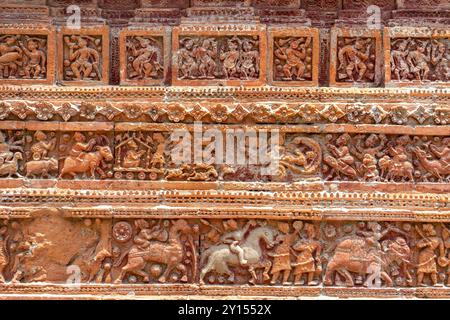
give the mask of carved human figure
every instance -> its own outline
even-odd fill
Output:
[[[193,55],[197,62],[199,75],[198,78],[203,79],[215,79],[216,63],[215,59],[218,53],[218,46],[217,41],[213,38],[205,38],[201,43],[201,45],[196,46],[193,50]]]
[[[367,39],[359,38],[346,38],[344,46],[338,50],[338,57],[339,65],[337,69],[338,73],[338,80],[346,79],[346,81],[355,82],[355,81],[360,82],[369,77],[369,75],[365,72],[372,66],[368,64],[372,48],[372,39],[368,38]],[[356,80],[354,75],[355,71],[357,75]]]
[[[282,281],[281,280],[282,285],[289,285],[290,283],[288,280],[291,273],[292,268],[290,258],[291,247],[301,228],[296,228],[293,233],[289,233],[290,227],[288,223],[282,222],[278,222],[278,229],[281,233],[276,237],[275,242],[278,243],[273,251],[267,254],[273,258],[272,265],[270,272],[272,276],[270,283],[273,285],[277,283],[278,279],[282,273],[283,274]]]
[[[166,140],[164,136],[160,133],[154,133],[153,136],[153,141],[157,143],[156,149],[154,153],[150,162],[150,164],[151,168],[161,170],[164,168],[165,162],[166,162],[164,157],[166,146]]]
[[[351,140],[350,134],[344,133],[337,138],[334,146],[332,143],[328,143],[327,146],[330,152],[324,156],[324,162],[330,166],[332,170],[330,176],[335,172],[339,177],[341,173],[351,178],[357,178],[357,173],[353,166],[355,161],[354,157],[350,154],[349,143]]]
[[[55,133],[51,131],[48,138],[47,134],[42,131],[36,131],[34,135],[35,142],[31,147],[32,156],[33,160],[44,160],[48,159],[48,152],[53,151],[56,145],[56,140]]]
[[[309,46],[312,38],[307,36],[305,40],[302,36],[301,38],[296,38],[280,39],[274,43],[279,47],[274,51],[274,55],[279,59],[285,61],[282,69],[284,76],[283,80],[293,80],[294,76],[298,80],[304,80],[303,76],[304,76],[306,68],[305,60],[307,55],[307,49]]]
[[[397,178],[401,178],[403,181],[407,179],[410,181],[414,180],[413,174],[415,169],[409,159],[408,145],[410,144],[411,140],[408,135],[404,135],[399,137],[395,141],[395,143],[391,141],[387,143],[387,151],[388,155],[383,156],[379,161],[379,166],[381,170],[381,175],[385,176],[386,180],[394,180]]]
[[[178,58],[179,75],[179,79],[186,79],[184,78],[194,79],[197,77],[198,69],[198,65],[194,57],[193,51],[195,43],[193,38],[185,38],[180,40],[181,48],[179,49],[177,54]]]
[[[7,245],[7,235],[8,227],[4,224],[0,229],[0,283],[4,283],[5,282],[4,271],[5,267],[8,265],[9,261],[9,256],[8,258],[9,253],[9,249]]]
[[[391,70],[394,75],[394,79],[399,80],[409,80],[408,78],[410,73],[410,69],[408,63],[406,59],[409,53],[408,46],[411,40],[409,39],[400,39],[393,42],[392,44],[395,49],[391,50],[391,56],[390,60],[391,66]]]
[[[64,37],[64,42],[69,48],[69,53],[65,64],[69,66],[73,74],[73,79],[78,80],[101,80],[101,73],[99,69],[100,59],[100,55],[97,49],[88,46],[88,42],[94,43],[99,42],[90,37],[73,35],[71,37],[67,36]],[[94,70],[95,75],[91,75]]]
[[[45,52],[39,49],[39,45],[38,40],[33,39],[29,39],[25,47],[22,42],[19,42],[19,45],[23,51],[25,55],[29,58],[27,62],[24,67],[24,71],[26,78],[39,78],[44,76],[46,72],[46,56]]]
[[[221,62],[222,60],[222,71],[226,79],[239,78],[239,64],[241,41],[238,37],[234,36],[233,38],[227,39],[226,43],[226,47],[225,51],[221,52],[220,57]]]
[[[244,250],[240,245],[250,227],[257,225],[254,220],[250,220],[242,229],[239,229],[236,220],[232,219],[224,221],[224,226],[227,231],[221,238],[221,241],[226,244],[229,245],[230,251],[238,256],[240,265],[242,266],[246,266],[248,262],[244,257]]]
[[[414,76],[416,80],[428,80],[428,76],[430,72],[429,62],[430,64],[431,60],[430,56],[431,50],[426,41],[415,40],[413,46],[414,44],[415,49],[410,51],[406,59],[410,69],[410,71]]]
[[[240,56],[240,60],[239,67],[241,75],[241,78],[246,79],[252,78],[256,78],[259,72],[259,56],[260,58],[259,51],[256,49],[259,41],[253,41],[245,38],[242,42],[242,52]]]
[[[310,175],[316,173],[320,167],[321,157],[321,149],[319,144],[312,139],[300,136],[293,139],[284,147],[280,148],[279,152],[280,156],[279,163],[279,175],[282,179],[286,177],[288,169],[295,174]],[[281,144],[285,145],[284,138]]]
[[[21,63],[23,54],[22,50],[17,44],[17,36],[8,35],[0,37],[0,78],[13,78],[17,76],[18,67]]]
[[[128,41],[126,45],[130,53],[130,58],[132,59],[131,66],[131,71],[127,72],[130,79],[136,78],[141,79],[154,78],[158,78],[160,70],[163,70],[162,63],[162,55],[161,50],[156,39],[149,37],[136,37],[137,42],[133,41]]]
[[[9,161],[13,159],[15,150],[16,151],[21,153],[23,152],[23,148],[22,146],[24,142],[23,138],[17,140],[15,136],[11,136],[9,140],[7,137],[1,130],[0,133],[0,163],[3,163],[5,161]]]
[[[142,234],[136,240],[143,240],[136,243],[118,259],[115,264],[117,266],[121,264],[126,255],[128,258],[126,265],[121,268],[120,274],[114,283],[121,283],[128,272],[143,277],[143,282],[147,282],[151,279],[144,269],[148,262],[162,264],[166,265],[164,272],[159,278],[159,282],[164,283],[174,269],[178,270],[181,274],[181,282],[188,282],[187,267],[182,263],[185,258],[185,246],[180,237],[185,234],[188,238],[192,236],[193,228],[188,224],[186,220],[180,219],[173,222],[169,229],[167,238],[162,241],[150,241],[153,237],[151,230],[145,225],[141,228]],[[145,250],[141,247],[144,246]]]
[[[136,168],[140,167],[140,164],[142,156],[145,155],[146,151],[144,150],[139,150],[139,147],[136,142],[132,139],[127,143],[127,150],[123,160],[122,166],[125,168]]]
[[[95,173],[98,172],[102,178],[103,177],[107,176],[102,168],[105,167],[105,162],[113,161],[113,156],[109,145],[109,141],[107,137],[103,135],[99,136],[96,138],[91,138],[87,143],[85,135],[76,131],[73,137],[74,142],[71,147],[68,155],[64,161],[59,178],[61,178],[67,174],[74,178],[79,173],[83,173],[85,176],[88,172],[93,180],[95,177]],[[95,146],[94,150],[91,149]]]
[[[450,55],[448,52],[448,45],[441,41],[434,39],[431,43],[432,48],[431,52],[431,56],[430,63],[434,66],[435,70],[435,74],[437,79],[442,81],[446,81],[450,79]]]
[[[417,286],[427,286],[423,281],[425,275],[430,275],[432,285],[438,285],[438,273],[436,259],[436,251],[438,251],[438,258],[445,258],[445,251],[444,244],[441,238],[437,236],[434,226],[431,224],[422,224],[422,231],[416,224],[416,230],[422,239],[417,242],[416,247],[420,250],[418,256],[417,279]]]
[[[295,267],[293,272],[294,278],[294,284],[299,285],[303,274],[307,274],[307,285],[317,285],[318,283],[314,278],[314,276],[322,271],[320,258],[322,247],[321,243],[317,239],[317,234],[315,226],[309,223],[306,223],[303,228],[306,232],[306,238],[300,240],[292,246],[293,250],[300,252],[296,256],[296,261],[290,264]]]

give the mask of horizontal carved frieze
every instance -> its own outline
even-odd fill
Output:
[[[0,177],[9,178],[105,179],[187,181],[302,182],[327,180],[334,181],[388,182],[403,182],[416,183],[433,182],[446,183],[450,177],[449,165],[450,139],[448,135],[440,136],[373,133],[336,133],[340,130],[325,134],[315,133],[290,129],[281,130],[277,127],[236,128],[232,126],[203,128],[199,123],[187,126],[145,128],[144,124],[118,124],[114,127],[99,126],[93,131],[81,123],[68,123],[65,127],[37,129],[37,124],[28,126],[26,130],[7,129],[0,132]],[[178,112],[171,116],[180,118],[182,113]],[[223,113],[216,116],[226,117]]]
[[[2,265],[0,278],[4,283],[1,288],[3,293],[49,290],[56,293],[64,283],[75,283],[72,289],[77,292],[101,293],[104,285],[120,295],[121,290],[135,291],[140,294],[158,289],[168,293],[190,291],[194,294],[204,292],[223,294],[234,287],[238,293],[242,285],[249,285],[247,294],[282,295],[354,295],[358,292],[363,295],[392,294],[392,289],[407,290],[411,296],[424,294],[422,287],[443,287],[429,292],[438,296],[448,296],[448,267],[449,229],[446,223],[420,223],[405,221],[318,220],[246,218],[213,219],[205,217],[177,219],[131,218],[119,217],[111,219],[65,217],[59,209],[40,209],[31,217],[3,221],[0,230]]]
[[[338,103],[294,103],[272,102],[204,102],[206,101],[177,103],[163,102],[118,102],[114,103],[99,101],[67,102],[12,100],[2,100],[0,104],[0,120],[78,121],[140,121],[160,123],[166,122],[179,123],[192,123],[196,121],[201,121],[207,123],[239,123],[246,121],[261,123],[316,124],[320,123],[355,124],[426,125],[435,125],[444,126],[450,124],[450,108],[446,104],[380,103],[362,103],[358,102]]]

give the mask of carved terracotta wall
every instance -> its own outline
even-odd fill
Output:
[[[231,296],[431,297],[450,297],[450,272],[450,9],[445,1],[196,1],[92,1],[2,1],[0,20],[0,294],[106,295]],[[189,154],[190,163],[179,164],[173,156],[185,141],[194,141],[200,125],[207,142],[227,141],[232,132],[233,149],[240,148],[245,159],[250,158],[250,132],[278,163],[273,174],[264,174],[268,164],[196,161],[195,154]],[[66,7],[73,4],[81,6],[81,29],[68,27]],[[380,24],[376,29],[367,24],[369,4],[381,8]],[[216,144],[212,156],[217,160],[225,146]],[[183,131],[185,140],[171,138],[176,131]]]

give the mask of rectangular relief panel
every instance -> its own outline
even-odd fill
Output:
[[[269,82],[274,85],[289,86],[318,86],[318,81],[319,57],[320,52],[319,45],[319,33],[318,29],[312,28],[286,28],[274,27],[269,29],[268,33],[269,39],[269,55],[268,72]]]
[[[46,27],[19,27],[15,28],[9,27],[0,27],[0,84],[21,84],[25,85],[42,84],[53,84],[55,75],[55,32],[53,27],[50,26]]]
[[[207,27],[201,26],[191,26],[173,27],[173,36],[172,76],[172,84],[177,85],[222,85],[231,86],[248,85],[255,86],[264,84],[266,79],[266,38],[265,27],[260,25],[212,25]]]
[[[120,52],[120,74],[121,84],[128,85],[162,85],[168,82],[170,59],[170,28],[158,27],[160,28],[138,29],[125,29],[121,31],[119,40]]]
[[[443,29],[420,28],[406,27],[384,28],[385,66],[385,80],[386,86],[443,86],[448,87],[450,83],[450,31]]]
[[[97,26],[93,27],[84,27],[80,29],[71,29],[63,26],[58,32],[58,81],[65,85],[103,85],[109,83],[109,52],[110,48],[109,41],[109,27],[105,26]]]

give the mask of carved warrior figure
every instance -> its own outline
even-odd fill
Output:
[[[373,44],[374,39],[370,38],[357,38],[345,38],[339,42],[340,44],[338,50],[338,60],[339,64],[337,68],[337,81],[360,82],[374,82],[374,66],[375,60]]]
[[[101,38],[95,38],[88,36],[71,35],[73,36],[64,36],[64,43],[69,48],[68,52],[64,57],[64,80],[101,80],[102,73],[100,72],[101,64],[100,66]]]
[[[276,233],[272,228],[265,226],[259,226],[253,221],[249,221],[243,228],[238,230],[234,220],[229,220],[227,224],[232,231],[227,233],[221,237],[222,244],[217,244],[210,247],[202,253],[200,262],[203,267],[200,273],[200,283],[204,285],[204,278],[209,272],[214,271],[220,274],[224,274],[228,276],[228,281],[232,283],[235,279],[235,274],[229,267],[245,267],[251,275],[250,284],[256,284],[257,280],[256,269],[264,268],[263,275],[265,281],[269,279],[268,272],[270,268],[270,262],[264,260],[261,245],[263,242],[269,249],[273,246]]]
[[[315,275],[320,276],[322,269],[320,257],[322,248],[321,243],[316,239],[318,235],[315,226],[312,224],[306,223],[303,228],[306,232],[306,238],[298,241],[292,246],[292,250],[299,252],[296,256],[296,261],[290,264],[295,267],[293,272],[294,278],[294,284],[299,285],[303,274],[307,274],[307,285],[316,285],[319,283],[314,280]]]
[[[259,75],[259,41],[256,39],[252,39],[244,37],[233,36],[220,38],[206,37],[188,37],[180,39],[180,48],[177,53],[178,61],[178,79],[241,79],[243,80],[256,79]]]
[[[270,283],[272,284],[276,284],[281,274],[283,275],[281,282],[284,286],[290,284],[288,280],[292,269],[290,258],[291,247],[299,233],[302,227],[302,223],[300,222],[294,223],[294,232],[290,233],[290,227],[288,223],[282,222],[278,222],[278,229],[281,233],[276,237],[275,241],[276,245],[273,251],[267,254],[273,258],[272,263],[272,267],[270,271],[272,277]]]
[[[410,39],[401,38],[393,40],[391,52],[391,68],[394,80],[403,81],[417,80],[418,81],[447,81],[450,77],[450,54],[448,50],[448,39]]]
[[[187,237],[187,241],[190,245],[192,251],[190,256],[196,259],[194,252],[195,250],[192,235],[196,229],[188,224],[186,220],[180,219],[173,221],[167,233],[159,229],[159,225],[151,229],[145,220],[140,220],[137,225],[137,234],[134,238],[132,247],[115,263],[115,266],[120,266],[124,258],[128,257],[126,265],[122,267],[119,277],[115,281],[115,283],[121,283],[127,273],[130,273],[142,277],[144,282],[150,282],[150,277],[144,269],[147,263],[153,263],[162,264],[166,266],[165,270],[158,280],[159,282],[164,283],[172,272],[176,269],[181,273],[181,282],[188,282],[188,275],[186,266],[182,263],[186,257],[185,243],[181,239],[182,236]]]
[[[448,262],[445,257],[445,249],[443,241],[440,237],[438,237],[435,229],[432,224],[424,224],[421,230],[416,224],[416,230],[422,239],[417,242],[416,246],[419,250],[417,273],[417,286],[425,286],[423,280],[425,275],[430,275],[432,285],[436,286],[438,283],[438,276],[437,263],[442,266],[445,266]],[[438,256],[436,256],[436,250],[438,250]]]
[[[162,68],[163,62],[162,51],[160,41],[151,37],[129,37],[126,44],[127,50],[127,77],[130,79],[156,79],[162,77],[163,67]]]
[[[311,68],[309,64],[311,61],[311,50],[310,46],[312,38],[310,37],[305,37],[295,38],[291,37],[286,39],[278,39],[273,42],[277,45],[277,49],[273,52],[276,58],[275,62],[277,74],[276,73],[275,78],[279,78],[286,81],[295,80],[303,80],[312,78],[307,67]],[[277,75],[280,73],[284,74],[281,76]]]
[[[8,35],[0,37],[0,78],[40,79],[46,77],[46,53],[45,49],[46,45],[46,40],[41,38],[30,38],[29,36],[11,35]]]
[[[113,157],[109,143],[109,139],[105,136],[99,136],[95,138],[92,138],[86,143],[86,137],[83,133],[77,132],[73,136],[73,141],[68,155],[65,159],[63,164],[59,178],[69,175],[75,178],[77,174],[83,174],[85,177],[88,173],[93,180],[96,176],[96,172],[102,177],[107,177],[103,169],[101,169],[106,167],[105,162],[113,161]]]

